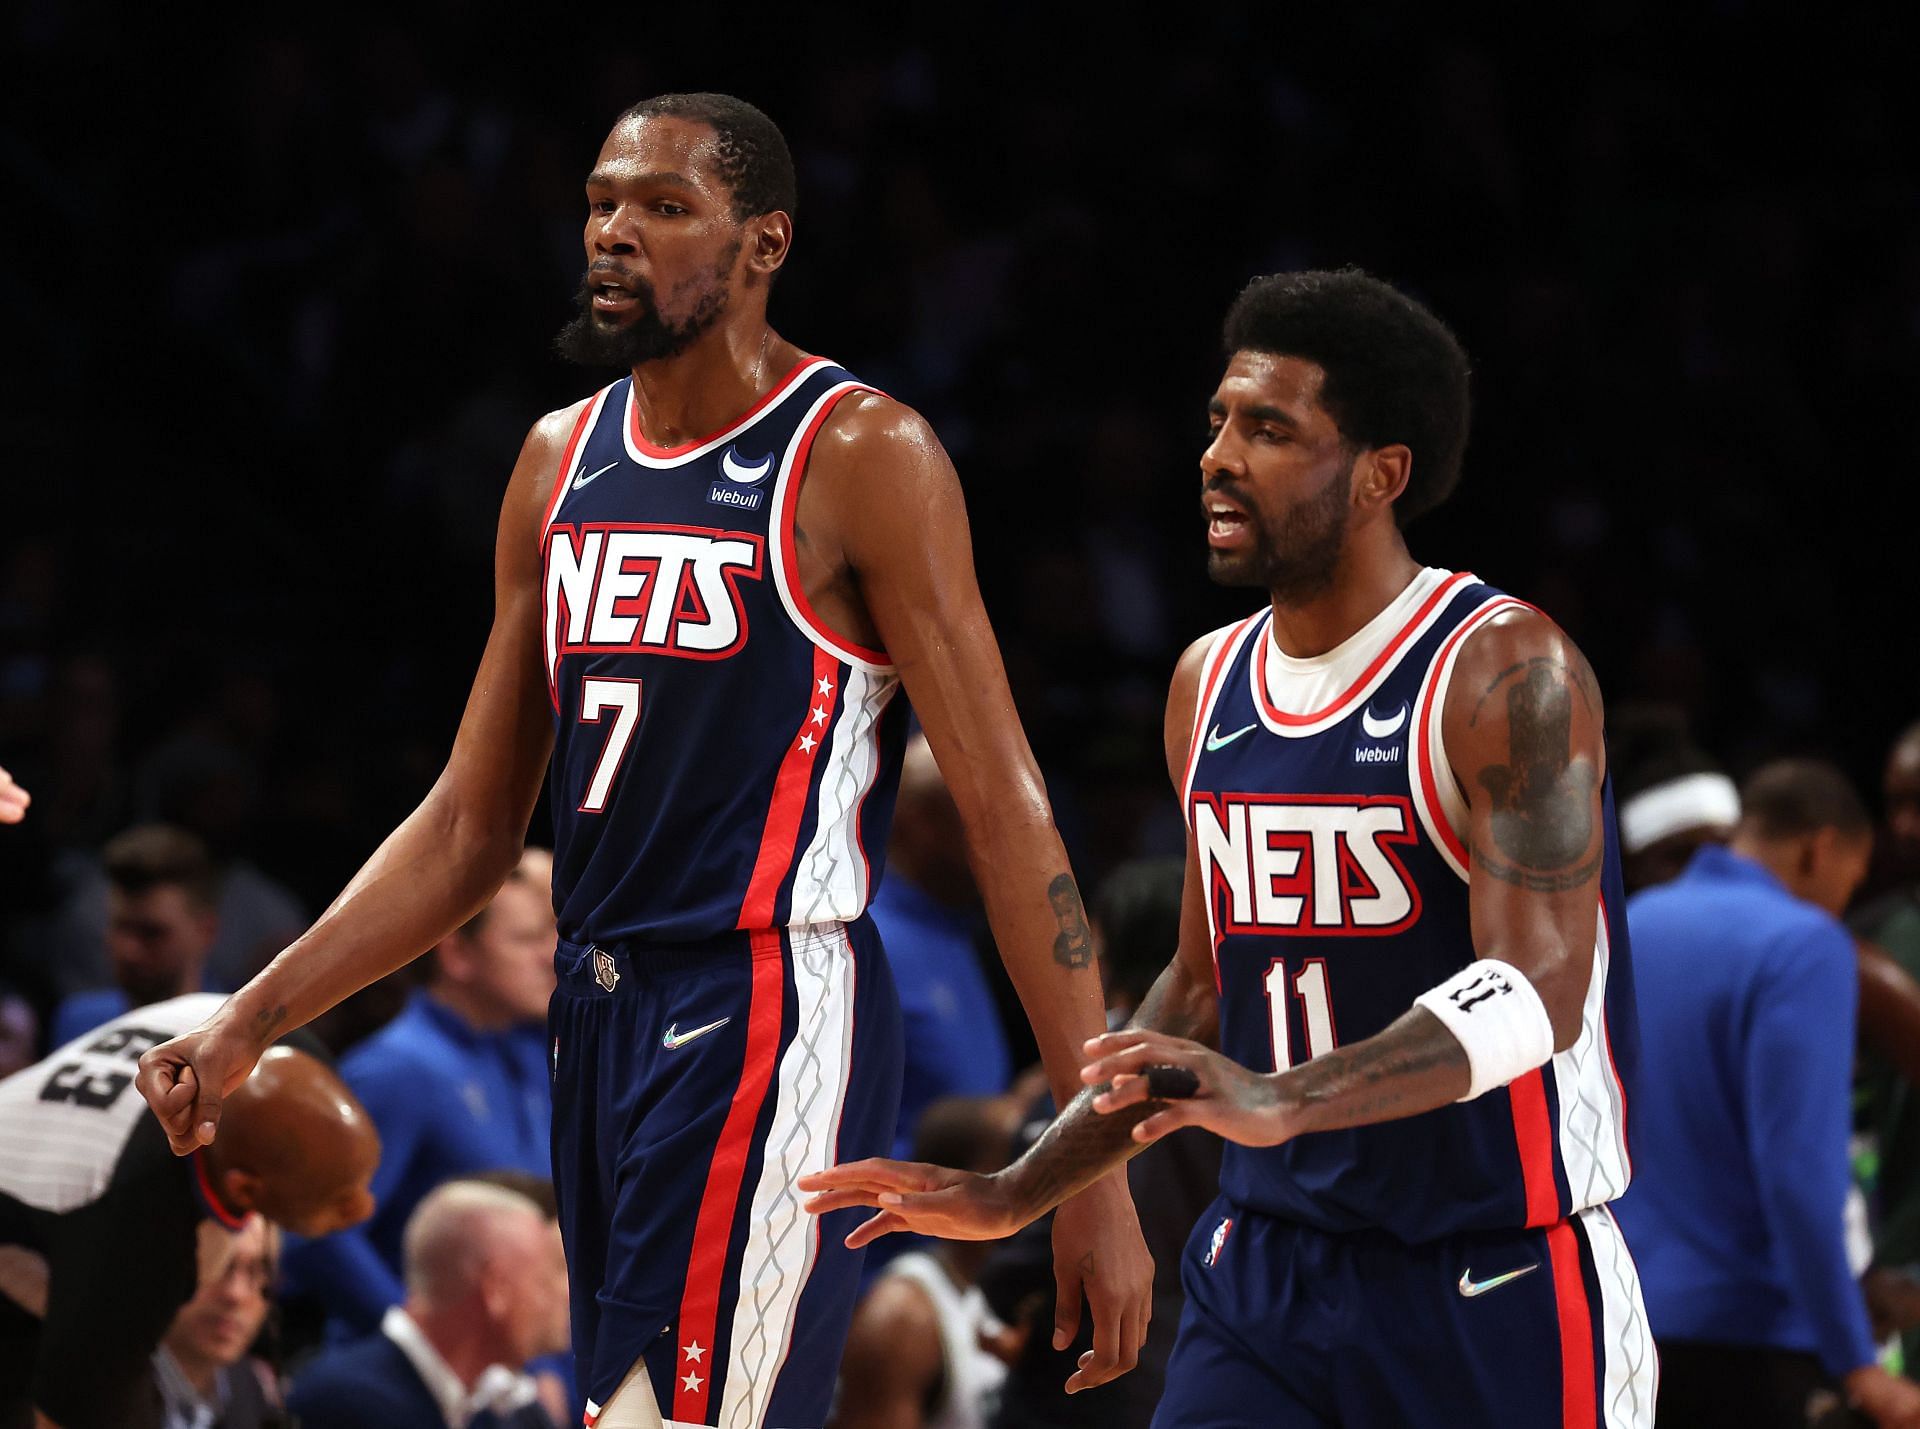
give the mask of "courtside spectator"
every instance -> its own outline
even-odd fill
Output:
[[[1810,1396],[1832,1385],[1880,1425],[1920,1425],[1920,1388],[1882,1371],[1847,1246],[1849,1092],[1858,992],[1854,943],[1838,918],[1866,872],[1871,842],[1867,811],[1842,774],[1823,762],[1796,760],[1766,765],[1741,790],[1743,814],[1728,847],[1701,847],[1678,880],[1637,894],[1627,905],[1637,974],[1645,1094],[1631,1107],[1635,1179],[1617,1211],[1639,1267],[1649,1319],[1662,1358],[1658,1422],[1689,1426],[1802,1426]]]
[[[279,1422],[280,1390],[272,1369],[248,1354],[268,1317],[276,1268],[277,1232],[263,1217],[251,1216],[201,1267],[197,1292],[179,1311],[153,1358],[155,1377],[164,1406],[164,1429],[262,1429]]]
[[[385,1149],[372,1186],[378,1208],[366,1225],[327,1240],[290,1245],[286,1258],[290,1285],[319,1299],[346,1330],[371,1331],[402,1297],[402,1236],[413,1210],[432,1189],[451,1178],[507,1168],[549,1177],[551,1104],[545,1012],[554,984],[555,925],[551,902],[551,854],[530,848],[489,905],[435,949],[429,986],[415,992],[400,1015],[341,1059],[341,1075],[373,1116]]]
[[[539,1403],[533,1379],[519,1368],[532,1359],[564,1349],[568,1341],[566,1272],[558,1227],[529,1198],[496,1185],[455,1180],[421,1200],[404,1234],[405,1302],[385,1313],[378,1333],[322,1352],[296,1377],[289,1404],[303,1429],[363,1429],[375,1425],[423,1429],[552,1429],[553,1421]]]
[[[1615,784],[1624,881],[1629,893],[1676,878],[1703,844],[1724,844],[1731,836],[1740,812],[1737,787],[1714,758],[1694,744],[1681,709],[1663,705],[1630,705],[1610,713],[1606,735],[1609,764]]]
[[[49,1046],[60,1047],[131,1009],[204,990],[207,960],[218,934],[219,877],[208,850],[200,838],[175,826],[152,824],[132,827],[107,843],[101,858],[107,883],[105,944],[114,986],[72,994],[59,1005],[50,1025]]]

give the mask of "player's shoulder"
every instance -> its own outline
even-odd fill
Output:
[[[581,422],[600,394],[597,390],[567,405],[544,413],[534,421],[523,443],[523,455],[550,456],[557,464]]]
[[[1554,678],[1555,668],[1564,673],[1557,677],[1575,688],[1595,719],[1604,717],[1600,684],[1587,658],[1569,634],[1542,609],[1517,600],[1504,599],[1495,612],[1469,629],[1461,643],[1447,695],[1450,717],[1474,709],[1487,692],[1505,682],[1540,671],[1543,678]]]
[[[896,463],[902,458],[935,456],[943,451],[930,422],[913,407],[874,389],[861,389],[849,393],[833,405],[816,438],[813,459],[816,464],[822,459],[863,463],[874,458]]]

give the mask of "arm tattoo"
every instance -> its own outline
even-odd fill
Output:
[[[1522,676],[1507,689],[1508,762],[1482,768],[1477,780],[1490,800],[1491,850],[1481,841],[1473,847],[1474,862],[1495,878],[1534,892],[1562,893],[1585,884],[1599,868],[1601,853],[1589,854],[1594,835],[1593,794],[1598,779],[1591,759],[1572,753],[1573,696],[1577,690],[1584,702],[1586,693],[1567,666],[1556,660],[1539,658],[1526,662]],[[1487,693],[1520,671],[1504,671]]]
[[[1464,1091],[1471,1067],[1460,1041],[1433,1015],[1418,1007],[1378,1035],[1321,1055],[1291,1070],[1283,1078],[1286,1098],[1299,1106],[1304,1130],[1337,1129],[1404,1117],[1447,1104]],[[1459,1094],[1451,1089],[1456,1077],[1461,1083]]]
[[[1081,898],[1071,874],[1063,873],[1054,878],[1047,889],[1059,928],[1053,947],[1054,960],[1062,967],[1075,970],[1086,968],[1091,964],[1093,952],[1091,938]]]
[[[264,1009],[257,1013],[254,1020],[254,1035],[263,1041],[270,1040],[273,1035],[288,1018],[288,1009],[283,1003],[270,1009]]]

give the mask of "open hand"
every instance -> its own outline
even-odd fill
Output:
[[[1083,1084],[1111,1084],[1091,1102],[1096,1112],[1111,1113],[1153,1099],[1146,1074],[1151,1067],[1177,1067],[1191,1073],[1198,1086],[1190,1096],[1170,1101],[1131,1129],[1134,1140],[1147,1144],[1183,1126],[1201,1126],[1244,1145],[1265,1146],[1280,1144],[1291,1136],[1282,1098],[1274,1078],[1253,1071],[1196,1042],[1145,1029],[1127,1028],[1090,1039],[1083,1045],[1088,1059],[1081,1072]]]
[[[4,768],[0,768],[0,824],[17,823],[24,819],[31,797]]]
[[[803,1208],[816,1215],[854,1206],[873,1207],[878,1213],[847,1235],[846,1246],[857,1249],[886,1234],[904,1230],[952,1240],[984,1240],[1002,1238],[1025,1224],[1011,1214],[995,1178],[922,1163],[868,1158],[799,1177],[797,1188],[812,1195]]]
[[[1123,1172],[1116,1172],[1060,1205],[1055,1212],[1053,1240],[1057,1297],[1053,1346],[1062,1351],[1072,1344],[1079,1330],[1083,1301],[1093,1320],[1092,1347],[1081,1354],[1064,1388],[1071,1394],[1103,1384],[1134,1369],[1152,1317],[1153,1263],[1142,1236]]]

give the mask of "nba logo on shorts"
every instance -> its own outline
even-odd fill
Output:
[[[595,947],[594,952],[596,982],[605,991],[612,992],[620,977],[611,954]]]
[[[1213,1232],[1208,1250],[1204,1260],[1204,1265],[1209,1268],[1215,1265],[1234,1222],[1232,1217],[1223,1217]]]

